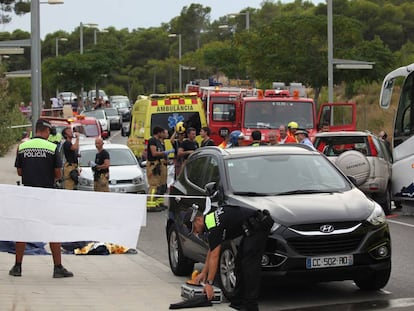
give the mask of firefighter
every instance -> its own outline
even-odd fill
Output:
[[[164,145],[160,142],[164,134],[164,129],[157,126],[153,128],[152,137],[148,140],[147,154],[146,171],[149,188],[149,196],[147,199],[147,210],[152,212],[153,211],[162,211],[163,209],[159,204],[158,197],[164,193],[161,193],[162,183],[162,178],[161,176],[163,160],[171,153],[175,151],[173,149],[166,151]]]
[[[296,139],[295,133],[298,128],[299,127],[297,122],[293,121],[292,121],[288,123],[288,135],[291,137],[297,142],[297,137]]]

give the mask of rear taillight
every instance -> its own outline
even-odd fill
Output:
[[[370,151],[371,156],[376,157],[378,156],[378,153],[374,143],[372,137],[368,136],[368,140]]]

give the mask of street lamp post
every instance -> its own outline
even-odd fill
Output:
[[[250,28],[250,12],[248,11],[245,12],[229,14],[230,17],[234,17],[238,15],[245,15],[245,28],[248,32]]]
[[[107,33],[108,31],[109,30],[105,29],[100,30],[96,28],[94,30],[94,45],[98,44],[97,43],[97,35],[98,31],[100,33]]]
[[[88,27],[95,28],[99,25],[95,23],[85,23],[85,24],[81,22],[80,25],[80,54],[82,55],[84,51],[83,43],[83,27]]]
[[[58,42],[61,41],[66,41],[64,42],[68,41],[68,39],[64,37],[58,37],[54,40],[56,40],[56,45],[55,50],[56,56],[57,58],[59,54],[58,50],[59,52],[59,46]]]
[[[61,41],[68,41],[68,39],[64,37],[58,37],[54,40],[56,40],[56,45],[55,49],[56,57],[58,57],[59,53],[59,46],[58,42]],[[58,86],[56,89],[56,97],[58,97],[59,91]]]
[[[182,52],[182,45],[181,34],[177,34],[173,33],[174,34],[169,34],[169,37],[178,37],[179,42],[179,52],[178,50],[179,56],[179,92],[182,92],[182,68],[181,64]]]
[[[41,88],[41,52],[40,29],[40,0],[32,0],[31,3],[31,71],[31,86],[32,108],[32,130],[34,133],[36,123],[40,116],[41,105],[42,101]],[[48,4],[62,4],[64,0],[48,0]]]
[[[333,25],[332,4],[332,0],[327,0],[327,24],[328,46],[328,103],[332,103],[334,99],[333,92]]]
[[[85,23],[80,22],[80,53],[82,56],[84,51],[83,42],[83,27],[92,27],[96,28],[98,25],[95,23]],[[83,82],[81,88],[81,92],[80,96],[82,102],[83,96],[84,91]]]
[[[41,90],[41,59],[40,36],[40,5],[39,0],[32,0],[31,3],[31,80],[32,114],[32,131],[34,134],[36,123],[40,116],[40,106],[42,101]]]

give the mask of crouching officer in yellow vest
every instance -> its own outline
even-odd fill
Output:
[[[62,135],[65,140],[63,144],[63,151],[66,161],[64,165],[63,174],[64,181],[63,179],[65,189],[72,190],[76,189],[78,174],[79,176],[78,165],[78,160],[79,138],[79,132],[73,132],[71,127],[67,127],[62,131]],[[75,141],[76,142],[72,143],[72,138],[75,137]]]
[[[163,208],[159,205],[160,201],[157,198],[165,193],[161,193],[161,189],[163,184],[162,177],[162,173],[164,162],[165,157],[170,153],[174,152],[174,149],[166,151],[165,146],[161,143],[164,133],[164,129],[157,126],[153,128],[152,137],[148,140],[147,154],[146,173],[149,186],[149,195],[147,199],[147,211],[161,211]]]
[[[261,268],[261,260],[266,247],[267,236],[269,235],[274,222],[270,214],[267,210],[253,210],[245,207],[231,206],[222,206],[211,213],[207,204],[203,214],[193,207],[193,214],[190,219],[192,226],[192,233],[198,235],[206,231],[209,248],[205,264],[200,274],[196,277],[195,282],[197,284],[204,282],[204,291],[209,300],[213,299],[214,293],[212,286],[218,269],[221,246],[224,242],[242,236],[235,261],[236,284],[233,297],[231,299],[230,307],[237,310],[258,311],[258,299],[260,290]]]

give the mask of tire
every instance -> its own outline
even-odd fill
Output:
[[[354,280],[356,285],[362,290],[369,290],[371,291],[378,290],[384,287],[388,282],[390,277],[391,271],[391,266],[390,268],[383,270],[376,271],[362,278]]]
[[[168,254],[171,271],[178,276],[187,276],[191,274],[193,270],[194,266],[194,262],[184,256],[182,250],[178,236],[177,230],[176,230],[173,225],[169,228],[168,235]]]
[[[386,215],[390,215],[391,213],[391,190],[390,186],[387,186],[386,192],[383,194],[378,196],[378,202],[381,206],[382,207],[384,212]]]
[[[222,291],[225,297],[230,300],[233,296],[236,283],[235,264],[236,254],[234,250],[229,242],[226,242],[221,246],[221,250],[219,260],[219,264],[217,276],[217,280],[218,284]]]

